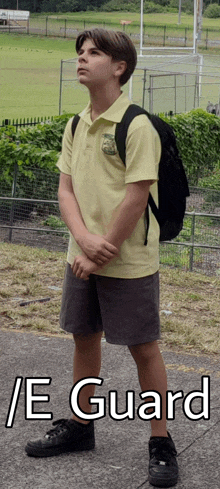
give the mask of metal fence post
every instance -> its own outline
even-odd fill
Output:
[[[46,16],[46,37],[48,34],[48,26],[47,28],[48,22],[48,16]]]
[[[194,246],[195,228],[195,210],[192,215],[191,233],[191,241],[192,245],[190,249],[190,253],[189,268],[190,271],[193,271],[194,252]]]
[[[9,242],[13,241],[12,240],[13,222],[14,218],[15,202],[13,199],[12,202],[10,212],[10,226],[11,226],[9,230]],[[12,189],[12,197],[14,198],[16,194],[17,177],[18,171],[18,166],[16,161],[14,168],[14,173]],[[19,142],[17,142],[17,145],[19,145]]]
[[[166,24],[164,27],[164,32],[163,45],[165,48],[166,40]]]
[[[150,81],[150,86],[148,90],[149,92],[149,112],[152,113],[153,113],[153,76],[151,75],[149,75]]]
[[[143,84],[143,91],[142,104],[142,108],[144,108],[145,104],[145,99],[146,83],[146,69],[144,69],[144,73]]]
[[[60,78],[60,85],[59,102],[59,115],[63,114],[62,113],[62,89],[63,73],[63,60],[61,60]]]
[[[64,38],[66,38],[66,29],[67,19],[65,19],[64,22],[65,22],[64,33]]]
[[[206,51],[208,48],[208,27],[206,30]]]

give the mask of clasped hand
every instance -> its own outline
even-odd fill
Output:
[[[80,238],[78,242],[80,247],[83,251],[82,255],[78,255],[73,262],[72,269],[75,276],[84,280],[88,280],[90,274],[102,268],[114,258],[119,255],[119,250],[113,245],[107,241],[104,237],[89,233],[87,235]]]

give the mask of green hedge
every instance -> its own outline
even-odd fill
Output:
[[[220,164],[220,118],[201,109],[196,109],[184,114],[180,114],[172,117],[166,117],[161,113],[161,117],[169,123],[173,128],[176,135],[178,147],[180,152],[187,175],[190,185],[198,185],[200,179],[210,176]]]
[[[0,185],[1,191],[0,196],[11,197],[16,163],[18,168],[17,174],[16,193],[16,197],[25,198],[40,199],[57,200],[57,190],[59,178],[59,171],[56,165],[61,148],[63,131],[70,116],[69,114],[55,118],[52,122],[46,123],[41,123],[36,126],[31,126],[25,129],[21,128],[17,132],[15,127],[11,126],[7,126],[0,128]],[[16,219],[24,219],[29,217],[30,212],[34,209],[35,205],[31,203],[26,203],[16,202],[14,209],[14,214]],[[0,201],[0,219],[8,221],[10,214],[11,204],[7,201]],[[41,204],[41,210],[43,210],[45,206]]]
[[[0,138],[21,144],[30,144],[44,149],[51,150],[60,151],[62,139],[62,135],[65,128],[67,122],[72,114],[66,114],[54,118],[53,121],[49,121],[48,123],[40,123],[36,125],[25,128],[19,128],[18,132],[14,126],[6,126],[0,128]]]
[[[133,1],[128,2],[124,0],[110,0],[110,1],[101,6],[103,7],[99,10],[109,12],[115,11],[134,12],[140,12],[140,4],[139,0]],[[161,13],[167,11],[166,7],[157,4],[151,1],[144,1],[144,13]]]
[[[18,181],[16,196],[21,197],[44,199],[57,199],[54,182],[57,182],[59,170],[55,167],[61,150],[62,137],[65,126],[71,115],[67,115],[55,118],[51,123],[42,124],[26,129],[21,129],[16,132],[15,127],[9,126],[0,129],[0,180],[1,196],[11,196],[11,192],[14,174],[14,168],[16,163],[18,164],[20,177]],[[173,128],[177,138],[177,142],[190,185],[204,184],[206,178],[216,177],[216,172],[220,165],[220,118],[201,109],[197,109],[184,114],[168,117],[160,114]],[[47,178],[40,178],[40,168],[47,172]]]
[[[16,197],[45,199],[45,195],[49,199],[56,199],[57,197],[53,189],[54,185],[50,184],[54,178],[54,174],[59,172],[56,166],[58,155],[61,149],[62,137],[66,124],[71,115],[67,115],[55,118],[52,122],[46,123],[41,123],[35,126],[31,126],[25,129],[20,128],[17,132],[15,126],[8,126],[0,128],[0,180],[1,196],[10,196],[13,182],[15,164],[17,163],[19,168],[18,172],[19,176],[16,188]],[[47,183],[44,178],[40,178],[40,172],[35,170],[41,170],[47,171]]]
[[[208,6],[205,10],[203,16],[209,18],[219,18],[220,16],[220,5],[216,4],[218,3],[214,3],[209,5]]]

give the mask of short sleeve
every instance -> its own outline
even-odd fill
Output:
[[[71,167],[72,151],[73,139],[71,127],[73,118],[71,118],[68,122],[65,129],[62,141],[62,150],[61,154],[57,163],[57,167],[59,168],[61,172],[67,174],[67,175],[71,175]]]
[[[134,118],[129,127],[126,142],[126,163],[125,184],[145,180],[153,180],[154,182],[158,180],[158,170],[161,152],[161,145],[159,135],[149,120],[146,115],[141,115]]]

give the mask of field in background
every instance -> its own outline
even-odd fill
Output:
[[[66,253],[48,251],[41,249],[6,243],[0,243],[0,252],[2,259],[0,267],[1,282],[0,289],[0,327],[8,329],[31,331],[48,334],[66,334],[59,329],[59,315],[63,282],[66,260]],[[208,277],[198,273],[186,272],[176,269],[161,267],[161,290],[160,309],[162,329],[162,346],[188,352],[208,354],[219,354],[220,346],[219,326],[220,322],[220,304],[219,300],[220,282],[219,277]],[[19,303],[42,299],[43,298],[51,298],[46,302],[37,302],[21,307]]]
[[[95,12],[89,11],[87,12],[81,12],[55,13],[47,14],[55,18],[63,19],[68,18],[78,21],[81,25],[81,20],[84,19],[90,22],[96,21],[116,24],[116,22],[121,30],[120,20],[129,20],[135,22],[140,22],[140,13],[124,12],[125,11],[117,12]],[[150,23],[153,25],[177,25],[178,21],[178,12],[174,13],[158,13],[144,14],[144,23]],[[220,28],[220,19],[210,19],[203,17],[203,27]],[[193,15],[182,13],[181,18],[181,26],[186,27],[193,26]],[[42,14],[31,14],[31,17],[36,18],[42,17]]]
[[[59,115],[59,99],[60,65],[62,59],[70,59],[76,57],[74,41],[70,39],[54,39],[43,37],[8,34],[0,34],[1,82],[4,88],[0,103],[0,120],[18,118],[45,117]],[[66,83],[63,92],[63,111],[70,113],[75,113],[83,109],[88,100],[88,91],[76,82],[74,83]],[[154,111],[165,111],[174,110],[173,95],[173,90],[160,90],[154,93]],[[208,99],[217,104],[219,92],[219,86],[206,85],[202,92],[201,108],[206,108]],[[141,104],[142,98],[143,72],[137,72],[134,79],[134,102]],[[178,99],[177,112],[188,110],[192,108],[194,90],[192,86],[186,110],[183,98],[184,92],[181,88],[177,90]],[[213,65],[220,64],[220,56],[204,55],[205,64]],[[66,74],[67,78],[75,76],[71,66]],[[162,79],[160,83],[173,84],[173,79],[166,82]],[[146,92],[146,106],[148,110],[148,92]],[[123,90],[128,94],[128,85]],[[194,77],[190,83],[194,83]],[[158,106],[157,100],[161,100]],[[164,106],[160,103],[164,100]],[[179,80],[182,85],[183,80]]]
[[[2,96],[0,100],[0,120],[7,118],[14,118],[46,116],[58,115],[59,109],[59,95],[60,65],[61,59],[67,59],[75,56],[74,40],[40,38],[36,37],[10,34],[0,34],[1,79],[2,91]]]
[[[2,119],[44,117],[58,115],[59,111],[59,97],[60,65],[61,59],[70,59],[76,56],[73,39],[43,37],[0,33],[1,77],[1,83],[4,88],[0,103],[0,124]],[[94,26],[97,21],[104,26],[111,23],[121,29],[120,20],[124,19],[139,23],[140,17],[139,13],[119,12],[78,12],[52,15],[55,23],[57,18],[62,19],[71,19],[78,29]],[[76,113],[84,107],[88,99],[87,91],[72,84],[65,87],[63,111]],[[166,13],[162,14],[145,14],[144,21],[153,25],[173,25],[174,31],[178,21],[178,13]],[[219,93],[219,87],[207,87],[203,90],[201,107],[205,109],[209,98],[216,104]],[[135,87],[133,100],[137,103],[141,103],[142,82],[140,80]],[[182,14],[181,19],[181,27],[193,27],[193,16]],[[220,28],[220,19],[204,19],[203,24],[204,29],[208,26],[214,28]],[[40,23],[42,17],[42,25],[45,24],[45,17],[31,14],[32,22]],[[155,92],[155,96],[160,100],[169,97],[168,92]],[[171,102],[169,108],[160,106],[161,111],[174,110]],[[186,110],[184,103],[178,107],[178,112]],[[131,25],[125,27],[128,31],[139,28]],[[181,99],[181,88],[177,97]],[[217,61],[220,66],[220,54]],[[210,50],[211,54],[218,51]],[[129,91],[126,86],[125,92]],[[208,61],[212,62],[210,56]],[[191,105],[187,110],[192,109]],[[148,108],[148,102],[145,107]]]

